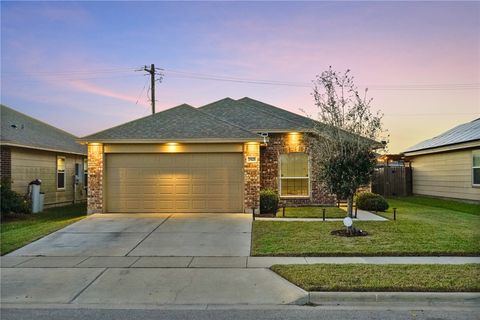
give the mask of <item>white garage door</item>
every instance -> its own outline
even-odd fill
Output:
[[[243,212],[244,179],[243,170],[243,157],[241,153],[200,153],[180,154],[107,154],[106,161],[106,203],[108,212],[125,212],[129,213],[156,212]]]

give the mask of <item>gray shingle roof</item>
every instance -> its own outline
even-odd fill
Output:
[[[86,154],[87,150],[86,147],[76,142],[77,137],[71,134],[19,112],[1,104],[1,145],[11,145],[63,152],[67,153]]]
[[[236,100],[243,103],[257,108],[257,110],[261,110],[264,113],[268,114],[272,116],[280,117],[289,121],[294,122],[301,126],[305,128],[312,128],[317,127],[322,124],[317,121],[301,115],[285,110],[263,102],[247,97],[246,97]]]
[[[185,141],[196,140],[200,141],[219,140],[244,141],[262,141],[260,136],[188,105],[182,103],[182,105],[142,118],[84,137],[80,140],[85,141],[149,140],[156,141]]]
[[[429,149],[451,145],[456,144],[473,141],[480,140],[480,118],[479,118],[470,122],[459,125],[433,138],[423,141],[415,145],[410,147],[404,151],[404,153]]]
[[[273,112],[262,106],[254,105],[231,99],[232,98],[224,98],[224,99],[208,104],[199,108],[200,110],[227,121],[238,125],[249,130],[272,132],[273,131],[302,131],[311,128],[304,125],[307,122],[302,119],[303,124],[295,120],[295,117],[289,116],[290,120],[284,117],[278,112]],[[275,107],[271,107],[279,110],[283,110]],[[287,117],[290,112],[287,111]]]

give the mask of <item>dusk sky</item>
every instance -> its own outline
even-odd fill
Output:
[[[375,109],[385,112],[384,123],[390,134],[389,152],[400,152],[411,145],[438,134],[454,126],[480,117],[480,2],[473,2],[217,2],[1,2],[1,103],[79,136],[85,135],[150,114],[150,107],[147,99],[148,79],[144,72],[136,72],[142,65],[154,63],[165,70],[163,82],[157,85],[157,112],[184,103],[199,106],[227,97],[240,98],[247,96],[299,113],[301,108],[311,114],[315,113],[311,81],[330,66],[339,71],[351,69],[357,84],[362,87],[367,86]],[[265,79],[269,84],[250,83]]]

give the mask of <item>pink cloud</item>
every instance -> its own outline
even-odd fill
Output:
[[[129,102],[136,104],[137,102],[137,97],[130,95],[122,93],[117,92],[104,87],[99,86],[82,80],[69,80],[65,82],[68,83],[70,88],[78,91],[90,93],[101,96],[112,98]],[[145,102],[138,101],[138,103],[142,105],[146,105]]]

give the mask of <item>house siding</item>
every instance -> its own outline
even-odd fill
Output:
[[[329,194],[319,179],[319,168],[316,159],[316,154],[312,152],[314,140],[311,136],[307,134],[295,133],[295,137],[290,133],[275,133],[269,135],[269,139],[267,145],[261,148],[260,160],[260,183],[261,189],[271,189],[279,193],[279,158],[281,154],[293,152],[306,152],[309,156],[310,178],[310,197],[306,198],[280,198],[289,205],[294,206],[320,204],[334,204],[336,200],[334,196]]]
[[[472,187],[472,149],[468,150],[460,150],[431,154],[420,155],[411,157],[412,164],[413,186],[413,193],[417,195],[423,195],[480,201],[480,187]]]
[[[86,197],[83,181],[78,184],[74,196],[74,186],[75,164],[77,163],[83,166],[83,160],[85,156],[45,151],[23,148],[12,148],[10,153],[11,159],[11,186],[13,190],[23,195],[28,194],[28,186],[31,181],[37,179],[42,180],[41,191],[45,193],[45,198],[44,203],[45,207],[56,206],[68,204],[74,201],[79,202],[84,201]],[[56,166],[57,156],[61,156],[65,157],[66,167],[65,173],[66,177],[65,189],[57,190],[56,183]]]

